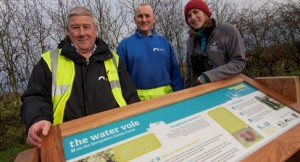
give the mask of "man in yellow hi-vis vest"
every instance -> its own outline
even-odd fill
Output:
[[[131,80],[129,75],[116,54],[110,50],[105,42],[97,37],[99,23],[91,11],[84,7],[78,6],[70,10],[66,18],[66,31],[67,35],[65,39],[59,44],[58,49],[43,53],[39,62],[35,65],[30,78],[27,89],[21,97],[22,103],[20,115],[28,130],[27,144],[36,147],[41,147],[41,138],[37,135],[40,133],[47,135],[52,125],[60,124],[60,123],[114,108],[125,106],[125,105],[140,101],[135,87]]]

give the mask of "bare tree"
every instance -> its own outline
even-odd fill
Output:
[[[182,75],[183,76],[185,76],[184,64],[186,51],[184,49],[186,44],[185,43],[185,38],[187,37],[186,30],[188,29],[185,25],[185,20],[183,14],[183,5],[181,0],[165,0],[160,2],[156,9],[157,14],[156,15],[157,20],[156,25],[156,30],[167,38],[171,43],[176,54],[179,65],[181,69]]]
[[[237,10],[237,5],[234,3],[222,0],[208,0],[207,3],[208,3],[210,8],[213,13],[213,17],[218,21],[221,22],[232,23],[232,22],[235,18]]]
[[[13,93],[17,93],[17,68],[15,63],[19,57],[18,52],[18,44],[20,44],[20,42],[18,39],[14,39],[17,37],[17,32],[16,34],[13,24],[14,26],[14,14],[17,10],[17,9],[16,5],[7,1],[4,1],[3,4],[4,4],[1,8],[2,14],[4,17],[2,24],[0,40],[0,44],[2,51],[3,56],[2,59],[2,68],[4,72],[4,78],[6,78],[6,84],[8,85],[6,91]]]
[[[120,8],[120,9],[116,8],[117,4],[113,4],[110,0],[106,2],[105,0],[103,2],[99,1],[94,4],[91,8],[94,8],[94,12],[100,23],[99,37],[100,37],[105,40],[111,49],[115,49],[117,46],[119,42],[124,35],[124,31],[126,35],[128,32],[124,26],[128,26],[128,23],[126,22],[127,18],[126,10],[124,8]]]
[[[48,3],[48,5],[45,9],[46,12],[48,17],[48,24],[50,24],[49,29],[51,30],[50,41],[54,41],[52,43],[52,48],[61,40],[65,37],[66,25],[66,18],[65,20],[68,11],[71,9],[74,4],[73,2],[73,4],[68,0],[64,1],[58,0],[53,0],[50,6]],[[50,0],[47,1],[50,2]]]
[[[272,9],[266,5],[263,6],[259,8],[243,8],[237,17],[236,21],[235,22],[243,37],[246,45],[246,49],[253,49],[253,48],[262,46],[263,47],[270,45],[269,38],[272,33],[271,32],[271,27],[273,26],[274,20],[274,15],[275,17],[277,11]]]
[[[1,64],[0,69],[1,67],[1,78],[8,78],[6,79],[2,79],[2,84],[3,90],[13,92],[16,87],[16,81],[15,74],[14,76],[15,70],[13,64],[13,58],[11,54],[11,52],[16,51],[15,47],[13,47],[11,42],[13,38],[12,37],[10,33],[11,29],[10,24],[12,23],[13,17],[10,12],[9,12],[11,8],[13,8],[8,1],[3,1],[1,7],[0,5],[1,13],[1,17],[4,19],[1,19],[0,32],[0,40]],[[14,85],[14,88],[9,85]]]
[[[141,3],[148,3],[153,7],[157,20],[155,25],[155,29],[158,33],[163,35],[170,41],[177,56],[183,76],[184,76],[185,42],[187,38],[187,28],[183,15],[183,2],[179,0],[103,0],[96,1],[88,0],[33,0],[29,1],[25,0],[1,0],[0,9],[0,91],[15,92],[25,89],[33,66],[40,58],[41,53],[56,47],[59,42],[65,37],[66,22],[65,18],[68,11],[76,5],[82,5],[87,7],[93,11],[100,23],[99,29],[99,36],[107,42],[111,49],[115,49],[121,39],[133,33],[135,26],[133,19],[136,6]],[[264,48],[275,45],[285,44],[290,47],[293,42],[299,41],[300,37],[300,19],[299,2],[295,0],[283,2],[273,2],[271,1],[260,7],[246,6],[239,8],[234,4],[227,1],[217,0],[206,0],[212,10],[215,18],[219,21],[231,23],[235,25],[244,39],[244,43],[247,50],[261,51],[258,57],[268,56]],[[293,66],[281,66],[288,70],[296,69],[293,62]],[[272,51],[273,55],[277,51]],[[281,64],[288,64],[287,60],[286,62]]]
[[[266,76],[283,75],[292,71],[300,68],[299,61],[300,61],[299,46],[300,35],[299,30],[299,9],[300,7],[299,2],[291,2],[279,3],[270,1],[259,7],[252,8],[250,7],[242,9],[236,21],[236,23],[243,36],[247,51],[248,49],[246,73],[252,76]]]
[[[13,25],[12,28],[14,29],[16,36],[14,40],[18,42],[17,50],[15,54],[17,56],[17,60],[15,60],[15,64],[18,68],[17,75],[21,85],[18,89],[23,89],[27,84],[26,80],[30,79],[28,74],[31,72],[33,65],[39,60],[41,52],[50,48],[50,44],[47,39],[50,35],[50,31],[47,27],[44,16],[42,13],[45,7],[41,0],[35,0],[34,2],[25,0],[23,1],[18,1],[19,10],[13,11],[12,15],[15,14],[13,21]]]
[[[288,1],[287,3],[275,2],[277,3],[273,2],[278,11],[276,16],[274,20],[274,24],[273,40],[277,42],[278,43],[292,43],[300,39],[300,2],[295,1],[295,2]],[[274,33],[275,31],[276,33],[275,35]]]

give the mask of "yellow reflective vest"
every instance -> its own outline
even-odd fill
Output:
[[[46,62],[49,68],[52,73],[52,98],[54,118],[53,125],[59,124],[63,122],[64,111],[66,103],[71,95],[72,87],[75,75],[75,67],[73,61],[61,55],[61,49],[57,49],[55,50],[49,51],[42,54],[42,57]],[[118,71],[117,72],[119,58],[117,54],[112,51],[113,55],[113,58],[108,60],[104,61],[105,68],[107,72],[108,81],[109,81],[113,95],[120,107],[127,105],[123,97],[121,87],[119,80]]]

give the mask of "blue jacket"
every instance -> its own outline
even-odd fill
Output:
[[[183,89],[183,82],[180,70],[175,55],[169,42],[166,38],[157,34],[153,30],[151,36],[146,36],[136,31],[134,34],[122,40],[119,45],[117,52],[135,84],[137,89],[148,89],[155,88],[168,85],[172,85],[173,91],[177,91]]]

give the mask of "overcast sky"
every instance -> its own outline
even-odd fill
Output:
[[[272,1],[284,1],[282,2],[287,1],[289,0],[222,0],[223,2],[225,1],[229,2],[233,2],[239,6],[244,6],[255,5],[253,6],[257,5],[261,5],[269,1],[269,2]],[[185,6],[185,4],[190,0],[183,0],[183,6]],[[209,0],[205,0],[207,1]]]

